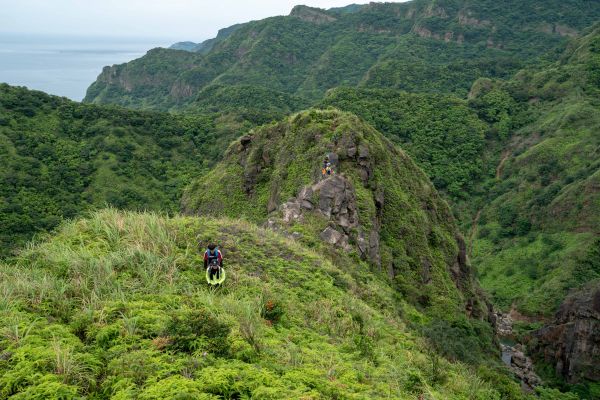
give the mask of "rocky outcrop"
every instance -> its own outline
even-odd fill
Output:
[[[488,309],[478,288],[468,263],[465,244],[457,230],[449,207],[435,191],[427,177],[408,156],[372,128],[356,117],[336,110],[310,110],[296,114],[277,124],[262,127],[231,145],[222,162],[209,176],[195,182],[186,193],[181,203],[187,213],[221,215],[253,220],[285,235],[311,244],[326,243],[318,247],[333,254],[350,253],[357,259],[362,259],[388,275],[399,291],[406,295],[408,300],[424,307],[436,306],[447,307],[447,303],[440,294],[454,291],[456,303],[447,309],[464,309],[467,316],[479,319],[488,318]],[[333,165],[334,175],[323,178],[321,171],[322,161],[326,154]],[[225,194],[217,199],[212,193]]]
[[[568,26],[559,24],[555,24],[554,29],[554,33],[555,33],[561,36],[576,37],[578,36],[578,31]]]
[[[543,23],[536,29],[539,31],[548,34],[553,34],[562,36],[573,37],[578,37],[578,32],[577,30],[566,25],[562,24]]]
[[[181,81],[176,81],[172,87],[171,86],[170,95],[175,99],[180,100],[188,98],[194,95],[194,94],[197,89],[186,83]]]
[[[326,13],[322,10],[317,8],[313,8],[301,5],[294,7],[291,12],[290,15],[298,18],[304,21],[313,23],[318,24],[324,24],[336,21],[336,18]]]
[[[278,208],[282,221],[286,224],[303,221],[306,213],[314,212],[324,217],[329,221],[329,225],[321,232],[320,238],[324,241],[349,252],[354,248],[350,243],[355,243],[356,249],[363,259],[369,258],[378,264],[380,259],[379,250],[379,221],[372,221],[372,228],[370,232],[359,224],[355,190],[351,182],[342,175],[333,175],[313,185],[305,187],[299,192],[298,196],[282,204]],[[330,160],[336,160],[338,155],[330,154]],[[364,158],[367,150],[363,149],[362,153]],[[364,172],[366,178],[369,172]]]
[[[513,333],[512,327],[513,321],[510,315],[498,311],[494,311],[496,324],[496,331],[498,336],[503,337],[512,337]]]
[[[431,3],[425,10],[423,14],[425,18],[433,17],[446,18],[449,16],[448,15],[445,9],[441,7],[435,6],[435,3]]]
[[[464,43],[464,36],[462,33],[455,37],[455,32],[449,31],[442,33],[436,33],[422,26],[418,26],[414,26],[412,32],[417,35],[424,38],[429,38],[438,40],[442,40],[447,43],[455,41],[458,43]]]
[[[537,358],[553,365],[557,373],[570,383],[575,383],[585,379],[596,381],[600,380],[600,282],[592,287],[570,296],[563,302],[555,316],[554,320],[533,333],[533,338],[531,347]]]
[[[519,344],[512,346],[505,344],[501,344],[502,356],[504,362],[508,365],[515,375],[521,382],[522,388],[526,391],[531,392],[537,386],[541,385],[542,381],[534,371],[533,361],[525,354],[525,350],[523,346]]]
[[[513,342],[514,338],[513,333],[513,319],[511,314],[506,314],[500,311],[493,310],[492,313],[497,336],[500,340],[501,353],[503,362],[508,366],[521,383],[523,390],[531,392],[538,386],[542,384],[541,380],[534,370],[534,366],[531,358],[526,355],[525,347],[521,344],[516,344]]]
[[[97,79],[98,81],[108,85],[113,85],[121,87],[125,92],[131,92],[133,88],[133,84],[125,72],[125,68],[121,65],[115,65],[113,66],[105,66],[100,74]]]
[[[458,17],[458,23],[461,25],[466,26],[487,27],[491,25],[491,22],[488,20],[481,20],[476,18],[472,16],[471,12],[463,10],[464,11],[459,12]]]

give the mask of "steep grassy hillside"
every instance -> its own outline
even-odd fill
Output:
[[[441,358],[427,342],[406,326],[430,323],[431,319],[400,298],[381,276],[369,272],[369,265],[341,252],[332,258],[278,234],[237,220],[182,217],[172,218],[105,210],[62,226],[53,237],[24,251],[15,263],[0,265],[0,399],[238,399],[245,398],[268,399],[528,399],[502,371],[482,366],[476,371],[464,365]],[[225,255],[228,277],[223,287],[213,291],[206,286],[196,243],[219,242]],[[480,345],[475,338],[462,350],[467,353]],[[542,399],[561,398],[547,395]]]
[[[6,85],[0,85],[0,154],[2,161],[0,168],[0,256],[7,255],[16,245],[21,245],[36,232],[52,229],[64,218],[71,218],[92,207],[102,207],[108,204],[127,209],[176,211],[183,187],[191,178],[206,170],[223,150],[232,134],[225,128],[226,124],[212,116],[178,116],[161,113],[135,112],[122,109],[79,104],[65,99]]]
[[[473,261],[480,272],[482,283],[494,297],[497,304],[508,310],[512,305],[523,314],[547,316],[554,312],[569,291],[600,277],[599,261],[593,250],[599,246],[600,230],[600,165],[599,161],[600,141],[600,103],[598,99],[600,91],[600,30],[596,30],[574,42],[555,66],[541,71],[522,71],[514,80],[505,83],[477,82],[472,102],[477,105],[479,99],[493,92],[502,92],[525,104],[529,122],[513,134],[507,144],[502,162],[497,171],[497,180],[492,185],[488,196],[483,199],[474,242]]]
[[[405,3],[372,3],[362,7],[328,11],[301,6],[295,7],[289,16],[276,17],[244,24],[214,45],[208,52],[196,53],[155,48],[145,56],[130,63],[106,68],[89,89],[86,98],[87,102],[119,104],[137,108],[169,109],[198,108],[194,101],[210,102],[210,98],[202,95],[202,89],[210,85],[251,85],[296,95],[314,101],[319,99],[327,89],[339,86],[362,86],[465,95],[474,80],[483,76],[508,78],[520,68],[537,60],[542,54],[563,44],[568,36],[576,35],[600,17],[600,4],[592,0],[512,1],[506,2],[459,0],[415,0]]]
[[[484,320],[487,316],[487,307],[481,300],[465,258],[465,249],[448,206],[437,194],[425,175],[407,156],[371,127],[352,115],[334,110],[321,111],[313,110],[293,115],[282,122],[265,126],[240,139],[230,147],[223,162],[207,175],[196,180],[185,193],[183,202],[186,212],[191,213],[242,217],[293,233],[295,238],[310,246],[322,246],[325,253],[334,248],[341,248],[385,271],[406,299],[453,326],[469,326],[465,313]],[[337,174],[327,179],[321,178],[322,159],[329,153]]]

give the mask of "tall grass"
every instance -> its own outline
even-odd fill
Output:
[[[179,385],[192,380],[196,388],[204,388],[212,394],[264,398],[300,397],[308,393],[320,393],[325,397],[413,398],[420,394],[434,398],[453,398],[454,393],[466,393],[465,367],[435,358],[435,365],[426,357],[401,320],[394,289],[343,254],[333,263],[317,252],[272,232],[239,220],[192,218],[164,218],[157,214],[125,212],[108,209],[91,214],[88,219],[66,223],[52,239],[32,245],[22,253],[16,261],[0,268],[0,357],[7,350],[20,354],[6,363],[0,362],[0,390],[18,391],[26,377],[43,376],[53,382],[57,391],[78,389],[80,395],[110,395],[139,393],[173,376]],[[225,252],[228,279],[221,288],[207,287],[196,243],[216,240]],[[464,384],[458,389],[435,375],[450,368],[456,379]],[[216,343],[199,332],[226,332]],[[183,388],[166,385],[161,390],[177,392]],[[264,397],[261,390],[278,394]],[[210,372],[210,380],[199,379]],[[28,387],[32,391],[47,389]]]

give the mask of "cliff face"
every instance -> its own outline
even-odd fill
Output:
[[[291,10],[290,16],[296,17],[304,21],[313,23],[318,24],[325,24],[331,22],[336,21],[336,18],[330,15],[322,10],[317,8],[313,8],[305,6],[296,6]]]
[[[557,374],[563,376],[569,383],[576,383],[583,380],[600,381],[600,283],[592,287],[582,291],[567,298],[560,307],[553,321],[542,328],[533,333],[532,350],[540,360],[552,364],[555,368]]]

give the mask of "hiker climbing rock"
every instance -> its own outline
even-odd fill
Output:
[[[333,174],[332,163],[331,165],[330,159],[328,155],[326,155],[324,161],[323,160],[322,174],[323,178],[324,178]]]
[[[206,276],[208,284],[215,284],[222,283],[225,277],[223,267],[223,257],[221,252],[215,244],[209,244],[207,249],[204,254],[204,267],[206,270]]]

